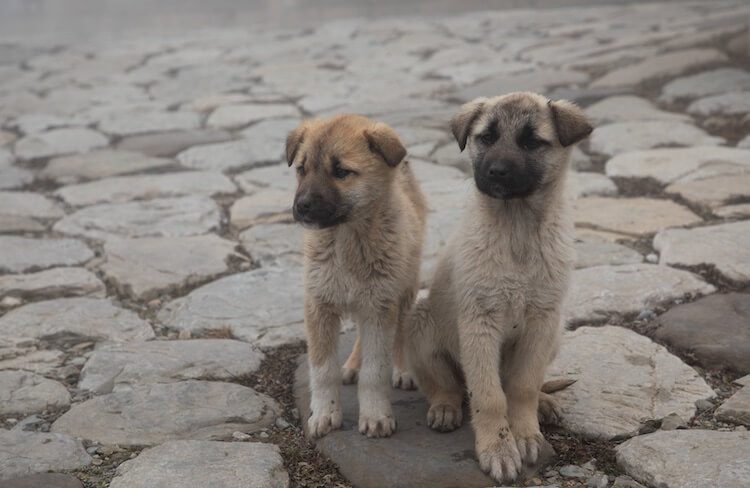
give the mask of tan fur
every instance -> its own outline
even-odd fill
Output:
[[[535,463],[542,441],[537,414],[541,394],[546,402],[541,407],[542,414],[555,415],[551,397],[541,391],[546,368],[556,354],[562,321],[562,307],[572,267],[572,225],[563,191],[572,139],[585,137],[592,129],[579,109],[570,104],[557,102],[552,104],[559,113],[555,116],[546,98],[531,93],[516,93],[490,99],[480,99],[465,105],[453,120],[453,130],[460,146],[467,145],[473,162],[477,156],[476,140],[491,120],[503,120],[502,133],[513,134],[531,121],[541,137],[550,142],[544,153],[544,174],[540,188],[527,197],[506,200],[475,191],[461,223],[439,258],[429,296],[416,305],[408,332],[407,358],[416,376],[418,385],[429,400],[428,426],[446,432],[456,428],[462,423],[462,400],[467,390],[478,459],[483,470],[501,482],[513,479],[520,473],[522,462]],[[567,147],[560,144],[561,133],[566,133]]]
[[[298,176],[298,193],[312,191],[339,196],[339,205],[349,213],[346,221],[335,226],[321,229],[306,229],[304,233],[305,279],[305,315],[311,376],[311,416],[308,422],[308,433],[315,438],[341,426],[340,386],[342,374],[337,362],[338,335],[342,318],[350,315],[357,324],[359,335],[353,352],[344,368],[344,382],[357,381],[360,408],[359,431],[371,437],[389,436],[396,428],[389,399],[393,344],[413,303],[419,281],[418,277],[426,210],[425,201],[408,163],[402,161],[406,151],[394,131],[386,125],[355,115],[342,115],[330,119],[307,121],[288,136],[287,151],[291,165],[305,165],[304,174]],[[342,166],[357,173],[338,180],[333,176],[331,160],[338,158]],[[401,340],[396,343],[396,365],[394,376],[405,376]]]

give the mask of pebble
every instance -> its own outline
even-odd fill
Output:
[[[661,430],[673,430],[685,428],[687,427],[687,423],[678,414],[672,413],[662,419]]]
[[[245,433],[237,431],[236,431],[232,433],[232,438],[238,441],[246,441],[252,438],[253,437]]]
[[[577,478],[582,479],[587,477],[587,473],[582,467],[574,465],[564,465],[559,471],[562,476],[566,478]]]
[[[588,479],[586,486],[592,488],[607,488],[609,481],[607,474],[598,473]]]
[[[658,263],[659,258],[657,254],[653,253],[649,253],[646,257],[646,261],[653,264]]]
[[[277,417],[275,424],[279,429],[285,429],[291,426],[291,424],[281,417]]]

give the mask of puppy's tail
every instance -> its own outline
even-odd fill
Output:
[[[578,380],[562,379],[557,379],[546,382],[542,385],[541,392],[550,394],[567,388],[576,382]]]

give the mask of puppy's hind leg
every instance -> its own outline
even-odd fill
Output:
[[[407,390],[412,390],[416,389],[416,381],[406,361],[407,348],[406,343],[408,333],[406,329],[409,325],[410,319],[410,310],[413,304],[414,293],[410,292],[402,299],[400,306],[399,317],[394,344],[394,363],[392,377],[392,387]]]
[[[355,344],[350,355],[342,368],[342,376],[344,384],[353,384],[357,382],[359,370],[362,362],[361,349],[361,340],[358,332]]]

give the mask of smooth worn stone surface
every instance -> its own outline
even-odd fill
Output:
[[[199,288],[187,295],[167,303],[157,315],[157,319],[167,327],[196,334],[216,330],[227,330],[236,338],[262,346],[278,345],[298,342],[304,340],[303,321],[303,304],[302,267],[288,268],[263,268],[222,278]]]
[[[650,149],[667,146],[719,145],[726,142],[723,138],[711,135],[693,125],[681,122],[663,121],[630,121],[626,122],[618,122],[598,127],[592,134],[590,138],[589,148],[593,152],[611,156],[629,151]]]
[[[0,276],[0,296],[11,296],[28,300],[32,299],[81,296],[102,297],[106,294],[104,284],[91,272],[84,268],[59,267],[34,273],[15,275],[6,275]]]
[[[652,264],[639,263],[615,266],[599,266],[575,270],[573,274],[571,291],[567,306],[568,310],[567,315],[570,322],[578,322],[592,320],[600,320],[613,313],[622,314],[638,313],[645,308],[649,308],[682,298],[687,294],[710,294],[716,290],[713,286],[705,283],[697,276],[689,272]]]
[[[684,351],[705,367],[715,369],[727,368],[742,373],[750,373],[750,295],[737,293],[714,295],[702,298],[694,302],[673,307],[658,318],[654,334],[656,338],[677,350]]]
[[[167,174],[117,177],[63,187],[55,193],[71,206],[83,206],[101,203],[120,203],[136,200],[143,200],[191,195],[197,195],[210,196],[220,194],[229,194],[237,191],[236,186],[225,176],[220,173],[200,171],[190,171]]]
[[[251,374],[259,368],[264,354],[249,344],[238,341],[225,339],[197,339],[189,340],[134,342],[99,347],[93,353],[82,369],[78,387],[82,389],[93,391],[97,394],[128,390],[145,383],[169,383],[189,379],[231,380]]]
[[[100,267],[104,274],[120,291],[136,298],[148,300],[157,296],[165,291],[202,282],[229,270],[227,258],[234,253],[235,243],[211,234],[205,236],[138,238],[140,239],[118,238],[108,239],[104,245],[106,260]]]
[[[679,181],[670,185],[665,188],[665,192],[678,194],[688,201],[713,208],[719,207],[724,203],[730,201],[750,197],[750,167],[745,174],[735,174],[710,177],[686,181]]]
[[[33,173],[25,169],[0,161],[0,190],[17,189],[29,184],[33,181]],[[1,154],[0,159],[2,159]]]
[[[40,194],[29,192],[0,191],[0,214],[13,217],[26,217],[40,219],[53,219],[62,217],[65,214],[58,204],[52,200]]]
[[[162,131],[194,129],[199,128],[201,121],[200,115],[193,112],[183,111],[160,111],[147,108],[134,107],[136,108],[120,111],[114,111],[104,115],[99,121],[98,128],[103,132],[114,135],[123,136]]]
[[[123,342],[121,341],[147,340],[153,338],[154,334],[149,324],[138,317],[134,312],[114,306],[109,300],[90,298],[62,298],[28,304],[10,311],[0,318],[0,333],[7,336],[38,338],[39,339],[74,338],[79,342],[89,340]]]
[[[119,391],[74,404],[71,409],[53,423],[51,431],[67,434],[105,444],[116,444],[125,446],[158,444],[168,440],[185,439],[212,440],[228,438],[235,431],[252,433],[272,425],[280,409],[274,400],[249,388],[231,383],[188,380],[182,382],[144,385],[125,391]]]
[[[28,217],[19,217],[0,214],[0,233],[25,232],[41,232],[46,229],[46,225]]]
[[[30,432],[12,430],[8,431],[0,430],[0,480],[5,481],[22,476],[50,471],[74,470],[90,465],[92,460],[85,450],[81,442],[71,437],[59,434]]]
[[[151,488],[156,486],[162,488],[212,487],[219,488],[288,488],[289,478],[285,470],[283,461],[277,446],[264,443],[239,443],[183,440],[185,441],[170,441],[142,452],[137,457],[118,466],[115,476],[110,484],[110,488]]]
[[[715,63],[726,61],[728,57],[720,51],[705,48],[703,49],[691,49],[671,52],[650,57],[640,62],[618,68],[592,82],[589,87],[595,88],[635,85],[651,80],[679,75],[686,70]]]
[[[729,279],[742,282],[750,280],[750,248],[747,244],[750,240],[750,221],[737,222],[690,229],[670,229],[660,232],[655,236],[653,245],[656,250],[660,251],[660,264],[694,266],[703,264],[712,265],[721,273]]]
[[[276,119],[264,120],[255,124],[241,132],[243,139],[249,142],[253,145],[253,152],[257,160],[279,162],[285,160],[285,154],[286,136],[300,124],[300,120],[296,118],[291,119],[286,118],[282,119]]]
[[[439,433],[426,426],[427,403],[420,392],[392,389],[391,394],[393,413],[397,423],[397,429],[393,436],[383,439],[369,439],[358,431],[357,385],[343,385],[341,391],[343,424],[341,429],[330,433],[316,442],[316,448],[338,465],[341,472],[354,486],[365,488],[391,487],[396,488],[485,488],[496,484],[480,470],[474,452],[474,436],[468,421],[452,433]],[[303,420],[309,417],[309,375],[306,357],[302,356],[296,375],[294,389],[296,404]],[[339,361],[342,365],[354,342],[354,334],[341,335],[339,349]]]
[[[251,141],[245,139],[214,144],[209,144],[192,147],[178,154],[177,159],[182,165],[190,168],[217,171],[226,171],[261,165],[265,163],[278,161],[276,157],[270,158],[266,148]]]
[[[566,429],[587,437],[608,439],[635,433],[646,420],[659,419],[673,413],[688,421],[694,414],[696,400],[714,397],[714,392],[696,372],[663,347],[636,333],[621,327],[605,326],[601,327],[583,327],[563,334],[561,349],[548,372],[549,377],[577,380],[574,384],[555,394],[563,408],[562,426]]]
[[[223,128],[236,128],[245,126],[251,123],[267,119],[290,117],[297,117],[300,115],[298,110],[291,104],[239,104],[235,105],[227,105],[219,107],[211,113],[207,121],[208,126]]]
[[[254,262],[260,262],[263,266],[284,262],[301,267],[303,260],[302,256],[303,228],[296,224],[262,224],[254,226],[240,234],[239,238],[242,246],[251,256]]]
[[[606,175],[612,177],[641,178],[651,178],[659,182],[667,184],[680,180],[689,180],[698,175],[713,174],[725,172],[741,172],[750,166],[750,150],[724,147],[699,147],[685,148],[665,148],[642,151],[627,152],[613,157],[606,164]]]
[[[661,99],[671,101],[678,99],[690,99],[704,97],[717,94],[750,89],[750,73],[736,68],[719,68],[714,70],[706,71],[689,76],[678,78],[668,83],[662,88]]]
[[[750,432],[721,432],[694,429],[690,430],[662,431],[634,438],[616,447],[617,463],[624,471],[637,480],[649,486],[657,486],[667,488],[743,488],[750,484]]]
[[[750,114],[750,90],[742,92],[734,92],[717,95],[699,99],[695,101],[688,106],[687,111],[691,114],[703,116],[720,115],[739,115]]]
[[[53,377],[57,375],[58,368],[61,366],[66,356],[61,351],[50,349],[43,349],[39,341],[35,339],[20,337],[12,337],[6,334],[0,338],[0,370],[22,370]]]
[[[138,152],[108,149],[90,152],[83,154],[63,157],[52,159],[40,173],[41,178],[54,180],[59,183],[67,184],[81,181],[135,173],[159,169],[174,165],[173,160],[149,156]]]
[[[70,395],[65,387],[57,382],[27,371],[0,371],[0,415],[19,414],[26,415],[52,409],[64,408],[70,406]]]
[[[106,146],[108,142],[107,138],[100,133],[89,129],[79,128],[63,128],[24,137],[15,143],[14,150],[17,157],[27,160],[76,153],[83,153],[95,148]]]
[[[635,121],[657,121],[680,122],[690,122],[690,117],[683,114],[668,112],[659,109],[652,103],[646,99],[631,95],[622,95],[607,98],[596,103],[586,108],[586,114],[591,118],[594,123],[601,124],[616,122]]]
[[[579,172],[575,171],[569,173],[569,179],[568,184],[570,189],[570,193],[576,198],[585,196],[598,195],[602,196],[613,195],[617,193],[617,187],[610,179],[600,173],[584,172]]]
[[[718,216],[724,218],[737,218],[750,217],[750,203],[746,204],[727,205],[717,208],[713,210],[713,213]]]
[[[652,233],[670,227],[690,225],[701,222],[701,218],[694,214],[686,208],[669,200],[638,197],[634,198],[625,198],[585,197],[577,200],[574,204],[574,216],[576,225],[590,226],[603,230],[625,235],[635,236]]]
[[[70,475],[55,473],[42,473],[33,475],[25,476],[8,480],[3,484],[3,488],[84,488],[78,479]]]
[[[216,203],[208,197],[187,196],[114,204],[102,204],[86,207],[62,219],[55,224],[54,230],[61,233],[105,240],[112,237],[177,237],[204,234],[219,226],[220,212]]]
[[[583,268],[602,265],[616,265],[641,263],[643,260],[643,256],[635,250],[622,245],[602,240],[600,241],[588,239],[586,240],[577,240],[575,243],[576,259],[575,268]]]
[[[211,129],[195,129],[193,130],[160,132],[147,134],[129,136],[122,139],[116,146],[118,150],[134,151],[156,157],[172,157],[189,147],[206,144],[225,142],[232,139],[231,134],[223,130]]]
[[[296,171],[285,163],[250,170],[236,175],[234,179],[243,191],[249,194],[254,193],[262,189],[276,189],[286,191],[293,198],[294,193],[297,186]]]
[[[17,273],[47,268],[55,266],[70,266],[82,264],[94,257],[94,253],[81,241],[73,239],[39,239],[11,236],[0,236],[0,249],[4,249],[0,254],[0,272],[6,272]]]
[[[255,224],[284,221],[288,222],[292,220],[291,209],[294,199],[294,195],[286,191],[270,189],[261,191],[249,196],[243,197],[235,201],[230,210],[230,223],[234,229],[242,230]]]
[[[750,388],[744,387],[729,398],[717,409],[715,415],[716,419],[720,421],[750,426]]]

